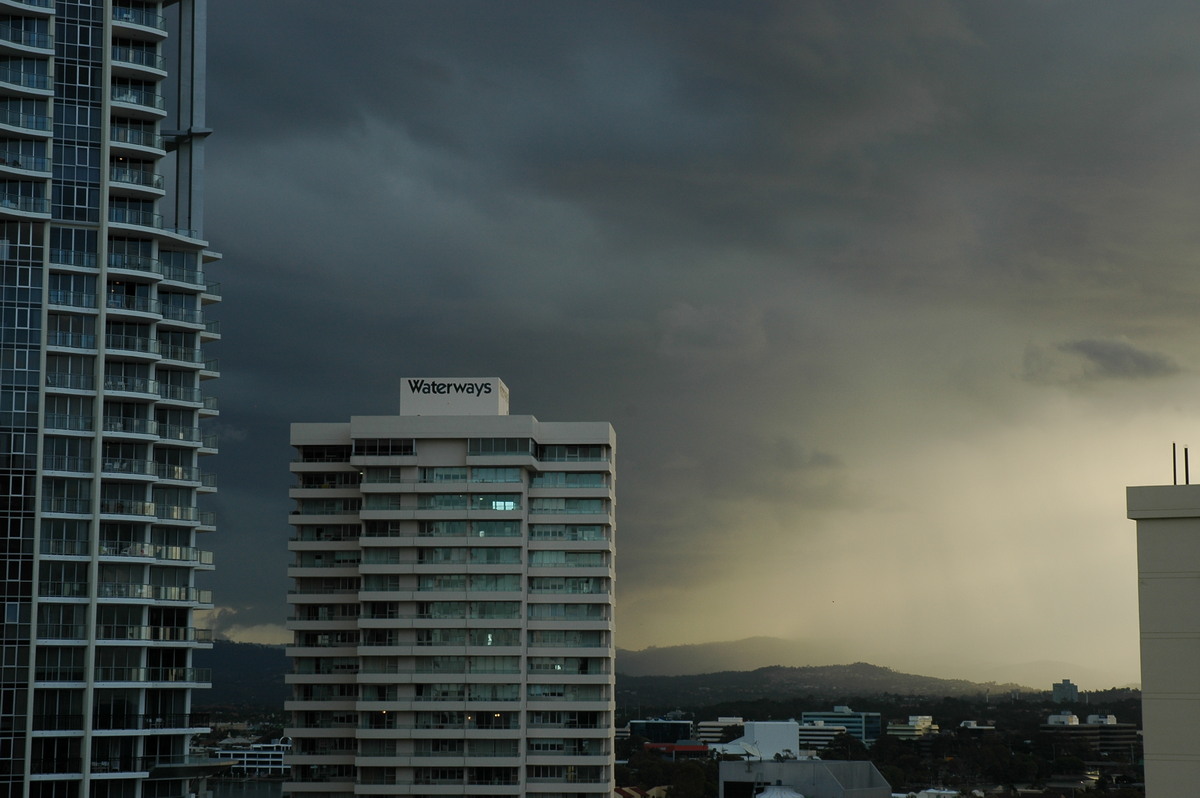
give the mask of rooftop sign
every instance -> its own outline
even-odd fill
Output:
[[[507,415],[509,407],[509,390],[500,378],[472,378],[468,377],[446,378],[419,377],[401,379],[400,415]]]

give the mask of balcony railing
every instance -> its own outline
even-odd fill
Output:
[[[165,279],[197,285],[203,285],[204,283],[202,270],[174,265],[168,265],[163,267],[163,275]]]
[[[112,10],[112,19],[117,22],[124,22],[165,31],[165,18],[150,11],[139,8],[120,6],[114,6]],[[39,0],[36,4],[41,5],[43,0]],[[50,0],[45,0],[45,4],[49,5]]]
[[[162,601],[196,602],[207,604],[212,602],[212,591],[183,586],[178,587],[116,582],[105,582],[98,585],[98,597],[105,598],[140,599]]]
[[[10,108],[0,109],[0,124],[36,131],[47,132],[51,130],[51,121],[48,116],[23,113]]]
[[[192,363],[198,365],[206,362],[201,359],[201,352],[198,348],[192,347],[179,346],[167,344],[161,346],[161,355],[167,359]]]
[[[50,210],[50,203],[48,199],[9,193],[0,193],[0,209],[14,210],[26,213],[48,214]]]
[[[151,91],[124,86],[113,86],[112,91],[111,101],[126,103],[161,110],[165,110],[165,100],[164,96]]]
[[[197,467],[160,463],[158,464],[158,476],[162,479],[178,481],[199,481],[201,477],[200,471]]]
[[[106,300],[106,307],[110,309],[116,309],[147,313],[159,313],[159,301],[146,296],[112,293],[108,293]]]
[[[48,293],[49,304],[56,305],[79,308],[94,308],[97,306],[95,293],[88,293],[50,289]]]
[[[48,513],[89,514],[91,510],[91,499],[77,498],[44,497],[42,501],[42,511]]]
[[[58,331],[48,331],[47,336],[47,345],[61,347],[83,349],[96,349],[96,335],[88,333],[78,333]]]
[[[61,265],[79,266],[89,268],[95,268],[97,264],[97,254],[90,252],[74,250],[50,249],[50,260],[52,264]]]
[[[151,171],[114,166],[110,168],[110,182],[143,186],[155,189],[162,189],[164,185],[164,177]]]
[[[76,416],[58,413],[46,413],[45,418],[45,426],[49,429],[79,431],[90,431],[94,429],[94,419],[90,416]]]
[[[200,403],[203,398],[199,389],[188,387],[178,386],[160,383],[158,387],[158,393],[161,399],[195,403]]]
[[[182,441],[192,443],[201,443],[202,439],[200,433],[199,428],[172,424],[159,424],[159,437],[164,440]]]
[[[190,547],[143,543],[133,543],[125,546],[119,543],[106,543],[101,546],[100,554],[104,555],[138,557],[148,557],[160,560],[179,562],[191,562],[203,564],[213,564],[213,552]]]
[[[155,420],[123,417],[104,417],[103,422],[103,431],[108,432],[124,432],[147,435],[157,435],[158,424]]]
[[[93,728],[105,730],[143,730],[197,728],[210,726],[210,715],[206,713],[178,714],[147,714],[97,713],[93,719]]]
[[[5,82],[27,88],[43,90],[48,90],[51,86],[51,81],[49,75],[26,71],[11,67],[0,67],[0,82]]]
[[[105,375],[104,380],[104,389],[108,391],[116,391],[149,394],[158,394],[160,389],[158,381],[146,378],[120,375]]]
[[[160,354],[159,342],[154,338],[125,335],[107,334],[105,338],[107,348],[118,350],[138,352],[148,354]]]
[[[123,46],[113,46],[111,52],[113,61],[156,69],[161,71],[165,69],[166,58],[155,52]]]
[[[30,154],[4,150],[0,152],[0,166],[6,166],[31,171],[45,172],[50,170],[49,159],[44,157],[36,156]],[[0,32],[5,26],[0,24]]]
[[[205,668],[173,667],[135,667],[113,666],[96,666],[95,671],[95,681],[112,682],[200,682],[205,683],[211,681],[211,669]]]
[[[105,514],[147,516],[155,516],[156,511],[154,502],[120,499],[100,499],[100,513]]]
[[[152,273],[160,273],[161,269],[159,260],[146,256],[128,253],[110,252],[108,256],[108,267]]]
[[[193,324],[199,324],[203,323],[203,319],[202,312],[196,309],[167,305],[163,305],[162,310],[162,315],[167,319]]]
[[[88,457],[64,456],[46,456],[43,461],[43,468],[47,471],[82,472],[90,472],[92,468],[92,459]]]
[[[155,476],[157,472],[157,464],[153,461],[141,459],[107,457],[101,460],[101,472],[106,475],[111,474],[145,476]]]
[[[161,520],[188,521],[198,521],[199,517],[199,512],[196,507],[176,505],[166,505],[159,503],[156,509],[156,517]]]
[[[114,125],[110,129],[110,141],[117,143],[124,143],[147,147],[160,150],[164,149],[164,138],[152,130]]]
[[[163,215],[154,212],[117,206],[109,208],[109,218],[110,222],[162,229],[163,225]]]
[[[53,45],[52,37],[47,34],[31,31],[3,22],[0,26],[0,39],[20,45],[44,49],[50,49]]]
[[[123,640],[208,643],[213,641],[211,630],[187,627],[172,627],[129,625],[97,625],[96,636],[98,640]]]

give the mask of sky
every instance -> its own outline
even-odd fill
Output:
[[[1193,3],[977,2],[473,2],[214,0],[210,3],[206,236],[225,259],[208,270],[222,285],[219,399],[218,531],[203,542],[217,554],[215,627],[233,640],[282,643],[287,606],[288,424],[396,413],[401,376],[499,376],[511,387],[512,411],[548,421],[609,420],[618,432],[618,647],[636,649],[767,636],[805,642],[815,665],[861,660],[927,675],[985,679],[1002,666],[1044,661],[1074,664],[1099,688],[1139,680],[1134,522],[1125,519],[1124,486],[1172,481],[1171,443],[1200,445],[1200,337],[1197,332],[1200,147],[1200,7]]]

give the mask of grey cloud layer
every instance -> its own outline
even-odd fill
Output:
[[[1034,457],[1045,407],[1051,383],[1090,413],[1121,413],[1144,397],[1095,395],[1106,384],[1180,386],[1200,353],[1187,333],[1199,286],[1193,262],[1199,57],[1185,34],[1198,12],[1185,4],[1135,8],[1074,3],[428,3],[360,0],[337,7],[315,0],[213,0],[209,237],[224,254],[223,423],[238,433],[223,444],[216,586],[233,624],[278,623],[285,612],[286,424],[394,411],[398,377],[407,374],[501,375],[513,390],[513,410],[551,419],[612,419],[621,447],[621,646],[782,633],[884,637],[869,611],[805,622],[762,619],[752,585],[793,606],[852,572],[881,585],[917,569],[965,570],[978,584],[994,576],[970,548],[990,545],[950,520],[962,496],[992,495],[969,481],[942,495],[966,470],[932,478],[970,442],[1029,441],[1012,462]],[[707,622],[689,630],[670,608],[700,578],[719,588],[700,608]],[[1116,544],[1095,547],[1086,565],[1120,576]],[[960,617],[990,620],[988,602],[963,600]],[[998,512],[1025,525],[1022,507]],[[913,506],[941,509],[918,521]]]

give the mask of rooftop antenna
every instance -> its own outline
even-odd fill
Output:
[[[1184,446],[1183,450],[1184,472],[1185,485],[1190,485],[1189,466],[1189,458],[1188,447]]]
[[[1174,441],[1172,444],[1173,480],[1173,485],[1178,485],[1178,466],[1177,445]]]

